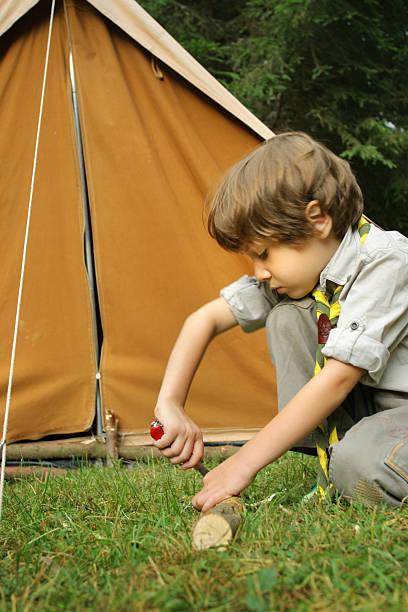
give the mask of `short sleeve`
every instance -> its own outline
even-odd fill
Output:
[[[264,326],[268,315],[273,307],[278,302],[278,297],[271,292],[268,293],[262,283],[258,282],[255,277],[250,277],[246,275],[221,290],[220,294],[228,303],[238,323],[245,332],[252,332]]]
[[[387,248],[380,249],[373,254],[367,256],[360,270],[349,287],[345,286],[340,297],[340,305],[341,309],[337,327],[331,331],[327,343],[322,352],[327,357],[332,357],[368,371],[362,382],[376,385],[382,378],[389,362],[390,356],[405,344],[408,333],[408,252],[407,243],[404,239],[398,249],[393,243]]]

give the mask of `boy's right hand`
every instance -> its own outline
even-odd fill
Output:
[[[174,405],[168,405],[164,406],[156,406],[155,413],[155,418],[163,425],[164,433],[162,437],[152,444],[173,464],[183,463],[183,469],[193,468],[201,459],[204,452],[204,448],[202,434],[200,429],[185,412],[182,406]]]

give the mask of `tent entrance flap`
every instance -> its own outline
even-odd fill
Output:
[[[69,50],[69,71],[74,118],[76,139],[81,182],[81,186],[83,202],[84,238],[84,255],[92,307],[92,316],[95,357],[98,371],[95,384],[96,385],[95,392],[96,401],[95,410],[95,420],[94,424],[97,435],[103,435],[102,401],[101,400],[99,368],[103,338],[103,333],[97,288],[95,265],[93,249],[93,242],[87,183],[82,140],[78,101],[75,79],[75,72],[73,58],[71,50]]]
[[[203,224],[202,209],[207,194],[228,168],[260,143],[261,139],[164,64],[159,63],[163,78],[159,80],[152,71],[150,53],[87,3],[77,0],[65,0],[75,69],[94,243],[94,252],[104,337],[100,368],[103,409],[112,411],[118,419],[121,435],[147,432],[169,354],[185,318],[200,306],[217,296],[221,288],[252,269],[243,256],[223,252],[208,235]],[[262,334],[245,336],[236,327],[210,345],[191,388],[187,410],[202,429],[260,427],[268,421],[276,409],[274,373]]]
[[[83,254],[83,209],[68,72],[67,33],[62,4],[56,2],[38,152],[21,308],[7,439],[8,444],[18,440],[35,440],[50,436],[89,431],[95,416],[95,377],[97,372],[92,327],[92,312]],[[13,340],[11,321],[15,319],[15,297],[18,293],[18,277],[35,148],[38,111],[41,100],[41,87],[49,26],[50,2],[39,2],[0,38],[0,90],[3,94],[0,109],[0,155],[2,162],[0,189],[2,194],[0,234],[0,260],[3,266],[0,281],[0,337],[0,423],[3,418],[11,349]]]

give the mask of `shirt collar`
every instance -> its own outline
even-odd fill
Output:
[[[332,281],[338,285],[345,285],[348,279],[352,276],[354,267],[357,261],[361,248],[361,242],[357,228],[354,230],[350,226],[345,235],[338,248],[329,262],[320,274],[320,286],[323,293],[326,289],[326,280]]]

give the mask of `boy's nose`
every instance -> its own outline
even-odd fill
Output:
[[[262,263],[263,262],[254,262],[254,274],[257,280],[260,282],[267,280],[271,278],[271,274],[265,267]]]

